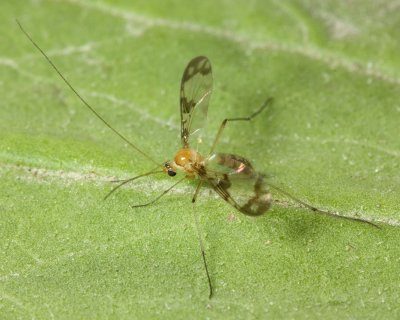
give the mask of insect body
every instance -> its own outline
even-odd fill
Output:
[[[204,182],[209,184],[222,198],[241,212],[250,215],[259,215],[267,211],[271,203],[271,194],[267,189],[262,175],[254,171],[249,161],[242,157],[231,154],[214,153],[215,147],[227,123],[231,121],[249,121],[266,107],[273,100],[269,98],[258,111],[249,117],[227,119],[223,121],[208,155],[204,157],[189,146],[194,137],[201,141],[201,134],[206,120],[209,101],[212,89],[212,70],[210,62],[207,57],[199,56],[192,59],[185,69],[182,77],[180,95],[181,129],[181,138],[182,148],[177,153],[173,161],[167,162],[164,167],[170,176],[174,176],[177,170],[183,171],[189,179],[198,177],[200,181],[193,200],[194,200],[201,186]],[[242,185],[241,191],[236,187]],[[244,196],[245,191],[249,194]]]
[[[266,188],[262,174],[255,173],[249,161],[244,158],[231,154],[213,154],[206,159],[192,149],[180,149],[176,155],[174,161],[166,163],[167,173],[171,176],[176,176],[176,170],[181,170],[185,172],[187,178],[193,178],[198,177],[203,181],[209,183],[213,188],[222,198],[244,214],[253,215],[258,215],[262,214],[269,209],[271,202],[271,194]],[[234,199],[230,189],[239,178],[246,182],[252,182],[254,195],[246,198],[244,203],[239,202],[240,198]],[[225,172],[208,170],[208,166],[214,162],[218,165],[225,168]]]
[[[208,154],[204,156],[191,147],[192,141],[201,142],[201,136],[207,117],[208,105],[212,90],[212,70],[210,62],[206,56],[199,56],[192,59],[185,69],[181,80],[180,97],[181,131],[181,139],[182,147],[176,154],[173,160],[160,164],[117,131],[102,118],[93,108],[70,84],[51,60],[29,35],[17,21],[22,31],[40,52],[69,87],[90,111],[115,133],[137,151],[157,166],[154,170],[132,178],[124,180],[107,194],[106,198],[123,185],[142,177],[158,173],[166,173],[171,177],[175,177],[178,171],[182,171],[186,175],[150,202],[132,206],[139,207],[150,205],[158,200],[186,178],[193,179],[197,178],[199,182],[192,198],[193,204],[203,184],[208,184],[227,202],[241,212],[247,215],[255,216],[263,214],[270,208],[272,200],[271,194],[267,186],[289,197],[303,206],[317,213],[364,223],[376,226],[373,222],[358,218],[342,216],[316,208],[300,200],[278,187],[270,183],[266,183],[263,175],[255,171],[248,160],[238,155],[215,152],[215,148],[228,122],[250,121],[268,106],[273,101],[270,97],[258,110],[248,117],[228,118],[223,121]],[[209,297],[211,298],[213,290],[208,270],[204,249],[196,215],[195,216],[201,251],[209,287]]]

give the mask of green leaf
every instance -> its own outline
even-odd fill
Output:
[[[1,31],[0,78],[0,318],[136,319],[239,318],[307,319],[368,318],[394,319],[400,317],[400,231],[399,193],[400,52],[398,7],[395,2],[361,1],[221,1],[66,1],[4,2],[0,5]],[[159,174],[138,180],[115,193],[106,201],[101,201],[113,185],[109,180],[129,178],[153,169],[154,165],[128,146],[93,115],[68,88],[18,28],[16,17],[84,98],[117,130],[159,162],[173,158],[180,145],[179,84],[185,64],[195,55],[207,55],[213,64],[214,90],[210,104],[206,146],[210,144],[223,118],[249,115],[272,95],[274,104],[250,123],[229,124],[218,150],[239,154],[249,159],[259,171],[267,174],[269,179],[302,200],[344,216],[356,216],[379,223],[380,229],[363,224],[317,215],[279,194],[273,194],[277,201],[270,212],[259,218],[244,217],[205,187],[196,205],[215,295],[209,302],[208,289],[193,221],[191,199],[196,185],[192,180],[181,184],[154,205],[134,210],[129,206],[153,199],[177,180]]]

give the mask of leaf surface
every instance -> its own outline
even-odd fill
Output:
[[[396,1],[354,1],[341,4],[335,1],[215,1],[71,1],[5,2],[1,4],[0,105],[0,319],[28,318],[161,319],[213,318],[334,319],[345,318],[399,318],[400,216],[399,140],[400,104],[399,8]],[[148,202],[176,181],[161,175],[140,179],[102,202],[112,185],[109,180],[129,178],[150,170],[155,166],[125,144],[84,107],[19,30],[14,18],[18,19],[78,91],[116,129],[160,163],[172,158],[180,145],[179,87],[183,69],[192,57],[206,54],[213,65],[214,89],[210,103],[205,147],[210,145],[224,117],[248,116],[272,95],[274,104],[250,123],[232,123],[226,129],[217,151],[238,154],[250,160],[258,171],[268,174],[268,179],[304,201],[342,215],[357,216],[379,223],[382,229],[312,214],[281,194],[274,194],[274,209],[258,219],[244,216],[204,188],[195,209],[199,216],[216,297],[208,301],[208,289],[193,222],[191,200],[195,185],[192,181],[185,182],[152,206],[133,210],[130,205]]]

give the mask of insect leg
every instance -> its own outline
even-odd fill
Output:
[[[222,134],[222,133],[226,126],[228,122],[237,121],[249,121],[251,120],[264,110],[267,106],[273,102],[273,98],[268,98],[263,104],[260,108],[251,115],[247,117],[229,118],[224,119],[221,124],[213,143],[210,151],[208,157],[213,153],[216,146]]]
[[[201,231],[197,213],[196,211],[195,202],[198,194],[201,188],[203,181],[201,180],[197,186],[194,194],[192,199],[194,220],[196,228],[198,238],[202,257],[205,270],[208,282],[209,288],[209,299],[211,299],[213,294],[213,289],[210,276],[209,274],[208,267],[206,259],[204,246],[203,241],[201,234]]]
[[[194,194],[192,198],[192,203],[196,203],[195,202],[197,198],[197,196],[200,190],[203,183],[203,180],[200,180],[197,186]]]
[[[158,196],[156,198],[149,202],[144,204],[134,205],[131,206],[132,208],[143,207],[150,205],[154,203],[170,191],[177,185],[185,179],[186,179],[186,176],[182,178],[170,187],[164,191]]]
[[[119,184],[110,191],[104,198],[104,200],[105,200],[118,189],[124,185],[139,178],[147,176],[153,174],[158,173],[162,173],[164,172],[160,170],[158,171],[151,171],[125,180],[121,180],[113,181],[111,182],[120,182],[120,184]]]
[[[268,183],[268,186],[287,196],[310,210],[317,213],[337,218],[349,220],[357,222],[365,223],[373,226],[377,228],[381,228],[378,225],[365,219],[346,216],[343,216],[327,211],[316,208],[316,207],[306,203],[303,201],[293,196],[287,192],[276,186],[271,184],[272,183]]]

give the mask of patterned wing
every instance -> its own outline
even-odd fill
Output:
[[[187,66],[184,71],[181,82],[180,97],[181,123],[181,139],[183,147],[186,148],[189,146],[189,137],[197,136],[198,140],[201,140],[201,130],[205,127],[207,118],[208,104],[211,95],[213,82],[211,64],[207,57],[203,56],[199,56],[192,59]]]
[[[242,157],[236,155],[219,153],[213,155],[208,159],[206,167],[203,172],[198,172],[201,177],[210,183],[214,190],[226,201],[241,212],[247,215],[257,216],[263,214],[270,208],[272,200],[271,194],[268,190],[262,174],[255,172],[252,166],[248,160]]]

